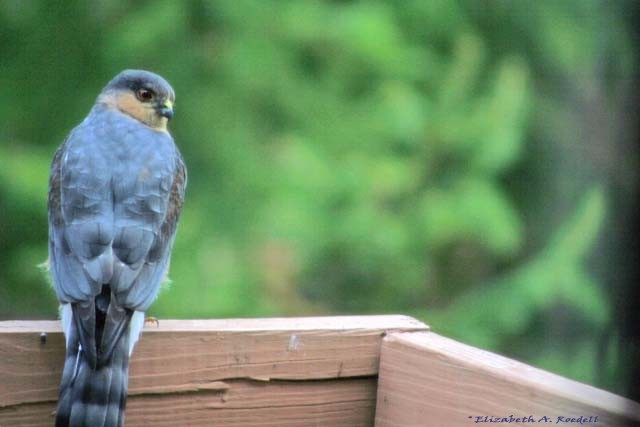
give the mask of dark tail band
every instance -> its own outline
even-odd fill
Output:
[[[80,345],[75,325],[72,325],[70,333],[57,410],[55,427],[123,427],[128,383],[129,343],[129,336],[128,331],[122,335],[116,344],[111,357],[106,364],[95,369],[91,368],[87,355]]]

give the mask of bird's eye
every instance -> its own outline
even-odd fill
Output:
[[[136,91],[136,98],[142,102],[149,102],[154,98],[154,94],[153,91],[146,89],[140,89]]]

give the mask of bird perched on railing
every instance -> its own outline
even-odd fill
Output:
[[[165,79],[148,71],[127,70],[119,74],[102,90],[88,116],[70,134],[57,151],[52,162],[48,203],[49,217],[49,265],[56,293],[61,305],[61,316],[66,339],[66,356],[56,414],[56,427],[123,427],[127,391],[129,358],[144,323],[144,314],[155,298],[167,272],[171,250],[182,205],[187,177],[182,157],[167,129],[167,123],[173,116],[174,91]]]

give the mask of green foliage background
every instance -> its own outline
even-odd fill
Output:
[[[624,124],[607,122],[621,107],[625,80],[635,69],[631,38],[624,16],[626,3],[588,0],[546,1],[222,1],[158,1],[62,2],[2,0],[0,12],[0,318],[55,318],[57,301],[36,266],[46,258],[46,200],[48,167],[55,148],[86,114],[100,88],[122,68],[144,68],[158,72],[172,82],[178,95],[172,130],[190,169],[188,194],[171,265],[172,282],[151,309],[156,317],[209,317],[401,312],[417,316],[442,333],[617,392],[624,392],[626,366],[617,349],[611,327],[613,307],[607,275],[598,275],[592,258],[611,213],[611,167],[619,171],[621,191],[631,191],[634,171],[614,161],[600,168],[601,153],[615,153],[615,137]],[[603,128],[593,125],[593,118],[609,124]]]

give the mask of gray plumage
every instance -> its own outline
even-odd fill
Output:
[[[55,427],[118,427],[123,425],[129,354],[142,326],[139,321],[132,322],[133,314],[145,312],[153,301],[167,272],[171,249],[184,195],[186,171],[182,158],[169,133],[162,127],[172,115],[173,89],[163,78],[149,72],[129,70],[120,74],[106,86],[86,119],[74,129],[55,154],[51,169],[49,197],[50,267],[56,294],[70,318],[64,324],[67,343],[67,351]],[[150,91],[154,98],[145,99]]]

